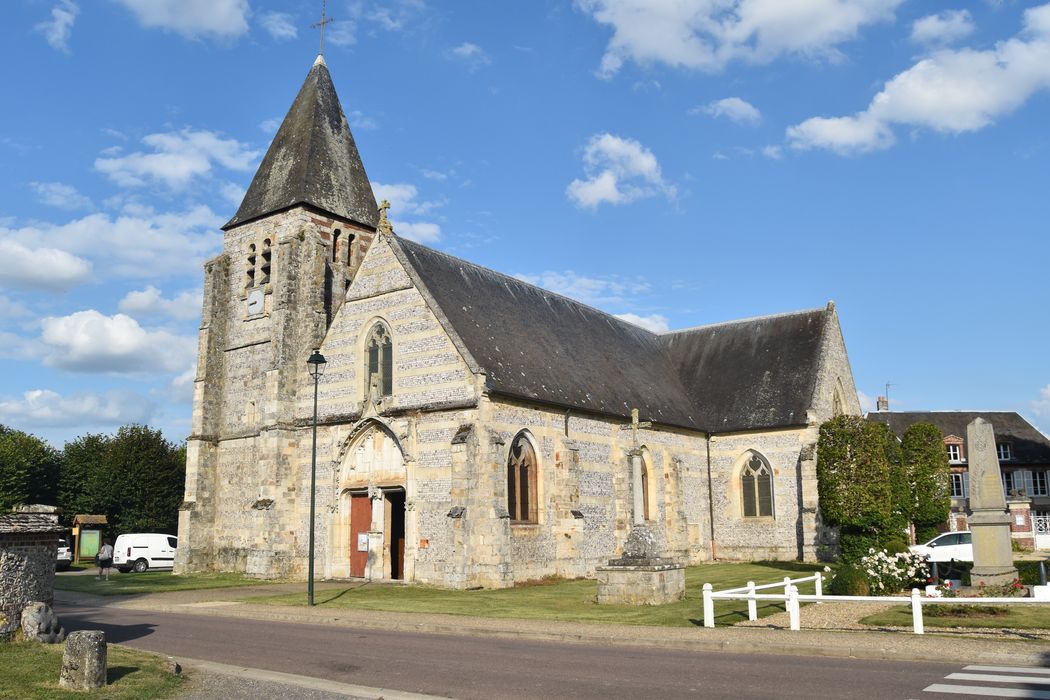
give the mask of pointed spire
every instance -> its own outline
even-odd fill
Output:
[[[235,216],[224,226],[224,230],[297,205],[307,205],[372,228],[378,226],[379,214],[371,187],[323,57],[319,55],[270,146]]]

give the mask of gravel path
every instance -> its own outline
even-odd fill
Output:
[[[294,697],[298,700],[366,700],[360,696],[354,696],[311,689],[271,681],[243,678],[219,674],[194,672],[191,678],[177,697],[181,700],[231,700],[241,698],[250,698],[254,700],[283,700]]]

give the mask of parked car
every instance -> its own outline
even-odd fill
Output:
[[[141,573],[153,569],[172,569],[177,545],[177,537],[171,535],[151,533],[137,533],[118,536],[114,545],[113,565],[122,573],[133,571]]]
[[[945,533],[934,538],[924,544],[909,546],[910,552],[927,555],[931,562],[965,561],[973,562],[972,534],[968,531]]]
[[[56,564],[56,570],[63,571],[69,569],[72,562],[72,553],[67,541],[61,538],[58,542]]]

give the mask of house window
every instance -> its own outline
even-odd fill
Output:
[[[1009,495],[1010,490],[1024,491],[1027,496],[1048,496],[1047,472],[1042,470],[1038,471],[1020,470],[1003,473],[1004,492]]]
[[[997,443],[997,447],[998,459],[1001,461],[1012,460],[1011,445],[1008,443]]]
[[[507,503],[510,521],[520,523],[537,523],[537,462],[535,452],[525,433],[520,433],[511,444],[507,467]]]
[[[743,511],[744,517],[772,517],[773,511],[772,475],[770,468],[763,459],[754,454],[746,464],[741,475],[741,483],[743,498]]]
[[[961,461],[961,446],[957,444],[948,444],[947,447],[949,461],[953,462],[957,462]]]
[[[968,488],[968,473],[962,472],[953,472],[951,475],[951,497],[960,499],[969,497]]]
[[[392,396],[392,342],[389,332],[384,324],[378,322],[370,332],[366,344],[367,362],[366,369],[367,393],[371,399]]]
[[[1050,495],[1050,490],[1048,490],[1048,485],[1047,472],[1041,470],[1028,473],[1031,475],[1031,487],[1028,491],[1029,496],[1045,496]]]

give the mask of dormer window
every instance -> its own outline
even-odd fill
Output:
[[[248,246],[248,254],[246,264],[246,288],[250,288],[255,286],[256,265],[257,259],[255,243]]]
[[[1001,461],[1007,461],[1012,459],[1011,445],[1008,443],[997,443],[997,449],[998,459]]]
[[[366,390],[369,397],[373,399],[392,396],[392,340],[389,332],[383,323],[377,323],[370,332],[366,344],[367,363],[366,368]]]
[[[947,444],[948,457],[950,462],[957,462],[961,461],[961,446],[957,444]]]
[[[271,274],[271,268],[272,256],[271,243],[270,239],[266,239],[263,244],[261,275],[260,284],[266,285],[270,282]]]

